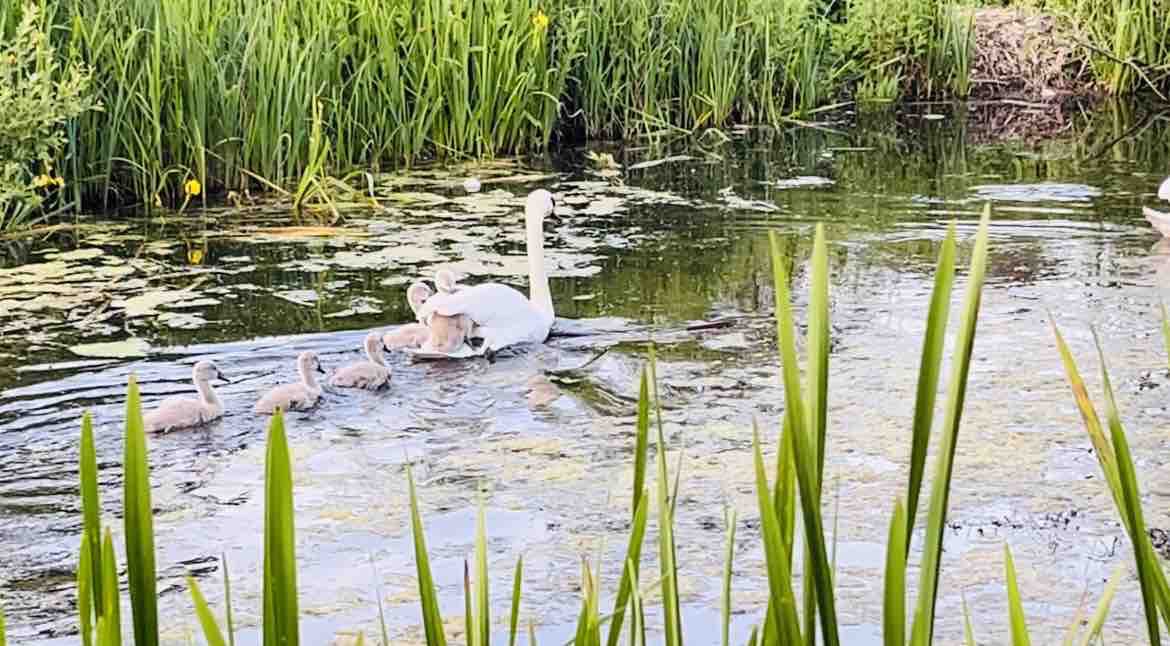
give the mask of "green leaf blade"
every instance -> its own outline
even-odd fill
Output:
[[[986,205],[976,235],[968,279],[963,315],[955,344],[955,354],[948,393],[946,413],[931,491],[918,590],[919,595],[912,630],[912,644],[933,644],[935,611],[951,479],[966,390],[987,263],[990,216],[990,205]]]
[[[124,525],[127,568],[135,642],[136,646],[159,646],[155,557],[153,527],[153,515],[149,477],[149,467],[139,391],[135,376],[131,375],[129,381],[125,420],[124,479]]]
[[[1005,542],[1004,549],[1005,575],[1008,597],[1010,630],[1013,646],[1030,646],[1030,641],[1018,586],[1017,575],[1010,548]]]
[[[921,355],[912,429],[912,444],[909,479],[907,487],[906,504],[907,538],[912,538],[922,484],[940,377],[955,269],[955,227],[953,221],[948,227],[946,236],[940,248]],[[909,550],[910,544],[908,539],[905,547]]]
[[[263,646],[299,646],[299,617],[295,544],[295,530],[291,460],[282,412],[278,410],[273,416],[269,426],[265,472],[265,509],[263,573]]]
[[[204,638],[208,646],[226,646],[226,641],[211,610],[194,577],[187,575],[187,581],[194,608],[203,633]]]

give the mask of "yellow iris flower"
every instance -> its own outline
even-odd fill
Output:
[[[200,182],[196,179],[192,178],[184,184],[184,190],[187,196],[192,197],[200,195],[202,188]]]
[[[538,9],[536,13],[532,17],[532,25],[536,31],[544,31],[548,27],[550,20],[549,18],[542,10]]]

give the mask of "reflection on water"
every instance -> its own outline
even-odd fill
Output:
[[[839,606],[851,643],[877,642],[885,522],[905,475],[916,361],[935,257],[947,221],[957,219],[962,255],[984,201],[996,206],[988,281],[957,464],[942,584],[939,636],[958,635],[960,593],[975,610],[981,636],[1003,633],[1002,541],[1014,547],[1030,620],[1039,635],[1056,635],[1068,622],[1086,589],[1095,597],[1118,558],[1120,531],[1057,362],[1047,312],[1054,313],[1080,356],[1089,357],[1089,324],[1101,328],[1150,500],[1150,525],[1165,527],[1170,475],[1163,464],[1166,378],[1156,311],[1170,259],[1140,216],[1170,164],[1165,117],[1106,113],[1076,124],[1060,139],[1039,144],[969,145],[964,121],[881,120],[837,133],[808,129],[744,135],[717,149],[692,147],[684,157],[627,171],[619,180],[584,172],[569,158],[536,169],[503,163],[479,169],[484,192],[468,196],[458,189],[463,172],[377,177],[378,207],[354,208],[338,229],[288,227],[288,215],[259,206],[111,225],[93,222],[42,241],[10,243],[0,283],[0,590],[18,643],[72,643],[74,567],[80,521],[76,490],[77,422],[81,409],[94,410],[106,522],[119,528],[121,400],[127,375],[137,373],[148,401],[188,390],[189,365],[210,357],[237,381],[220,389],[229,414],[210,428],[151,439],[163,615],[169,643],[183,643],[194,626],[180,577],[188,571],[208,577],[204,590],[218,604],[218,554],[231,560],[237,621],[251,642],[258,620],[264,423],[246,412],[263,387],[292,377],[297,351],[315,348],[331,368],[353,359],[366,329],[406,322],[405,284],[442,266],[454,267],[468,283],[491,279],[525,285],[519,199],[536,185],[555,191],[561,223],[547,225],[553,291],[559,314],[594,334],[557,338],[545,347],[488,362],[416,363],[393,357],[393,386],[386,394],[328,392],[320,409],[290,419],[306,643],[329,643],[333,636],[373,626],[380,588],[394,628],[407,636],[419,633],[404,491],[404,464],[414,464],[446,617],[461,615],[463,559],[471,552],[476,501],[487,506],[495,591],[507,590],[515,556],[525,554],[525,611],[548,643],[572,634],[580,556],[619,558],[627,530],[633,397],[647,337],[658,341],[671,463],[683,468],[678,537],[687,627],[700,631],[717,616],[724,505],[739,511],[735,596],[740,642],[763,611],[766,597],[749,462],[750,420],[777,420],[782,397],[777,384],[766,232],[776,230],[794,258],[806,257],[814,222],[825,222],[831,240],[833,343],[827,503],[836,515]],[[1136,583],[1126,581],[1114,605],[1109,631],[1124,635],[1140,626]],[[668,151],[628,150],[617,157],[627,165],[664,157]],[[689,322],[725,318],[731,325],[685,329]],[[802,263],[794,271],[798,299],[804,287]]]

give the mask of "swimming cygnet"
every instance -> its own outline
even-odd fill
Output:
[[[271,414],[278,408],[284,411],[309,409],[316,405],[322,390],[316,379],[315,373],[325,374],[316,354],[311,351],[304,351],[297,357],[297,365],[301,380],[297,383],[279,385],[270,390],[253,406],[256,413]]]
[[[382,340],[386,349],[394,350],[408,347],[413,348],[421,347],[430,336],[430,331],[424,323],[413,323],[403,325],[385,333]],[[433,291],[425,283],[415,282],[407,289],[407,301],[413,312],[417,313],[420,307],[433,295]]]
[[[230,383],[211,361],[199,361],[193,366],[192,377],[195,386],[200,395],[199,399],[187,397],[173,397],[163,400],[157,408],[148,412],[143,418],[145,430],[149,432],[163,432],[202,425],[223,416],[224,408],[210,382],[215,378]]]
[[[382,342],[377,332],[370,332],[365,338],[363,344],[366,356],[366,360],[354,363],[337,370],[331,379],[331,385],[341,388],[357,388],[375,390],[389,384],[390,370],[384,363]]]
[[[429,322],[429,336],[424,348],[443,353],[451,353],[458,349],[470,336],[472,332],[472,321],[467,315],[444,316],[437,313],[433,313]],[[439,294],[454,294],[460,290],[453,272],[445,269],[441,269],[436,272],[434,280]]]

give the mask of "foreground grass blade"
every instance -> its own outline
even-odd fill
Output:
[[[477,521],[475,560],[476,560],[476,614],[478,634],[475,642],[476,646],[490,646],[491,617],[487,554],[487,540],[485,510],[481,499]]]
[[[100,517],[101,511],[98,489],[96,457],[91,415],[87,410],[82,417],[80,452],[80,484],[83,518],[83,542],[88,543],[88,553],[92,562],[90,567],[93,618],[103,613],[102,606],[101,570],[100,563],[102,534]],[[90,617],[83,617],[82,622],[83,626],[88,624]]]
[[[631,516],[635,516],[639,506],[640,498],[644,494],[648,449],[650,399],[648,373],[646,367],[643,367],[639,391],[634,456],[634,476],[631,507]]]
[[[1130,527],[1135,560],[1137,567],[1148,631],[1151,646],[1159,646],[1161,642],[1158,612],[1158,592],[1155,577],[1162,574],[1161,566],[1150,545],[1144,519],[1135,471],[1126,436],[1120,421],[1112,388],[1109,379],[1103,351],[1099,340],[1093,332],[1101,365],[1103,385],[1106,394],[1107,414],[1121,487],[1121,496],[1126,506],[1119,511],[1129,519],[1126,524]]]
[[[425,539],[415,486],[411,470],[408,466],[407,473],[409,491],[413,540],[422,614],[427,646],[446,646],[446,640],[443,631],[443,624],[438,605],[438,597],[430,568]]]
[[[827,417],[829,349],[829,315],[828,256],[824,225],[817,223],[811,264],[811,275],[809,291],[807,338],[808,357],[807,420],[809,434],[815,448],[814,456],[817,466],[817,477],[818,499],[823,477]]]
[[[206,600],[200,590],[196,581],[192,576],[188,575],[187,581],[194,608],[208,646],[226,646],[226,641]]]
[[[610,624],[607,640],[608,646],[616,646],[619,640],[629,596],[632,592],[631,582],[637,579],[639,574],[637,570],[643,545],[648,516],[649,498],[647,494],[639,497],[640,503],[633,520],[625,558],[626,568],[634,568],[634,572],[625,572],[620,583]]]
[[[77,575],[77,586],[79,625],[83,646],[91,646],[93,639],[92,629],[94,601],[93,594],[93,584],[94,578],[92,572],[93,568],[89,542],[84,535],[80,545],[79,561]]]
[[[464,567],[463,571],[464,575],[463,579],[464,597],[464,629],[468,646],[476,646],[477,633],[475,623],[475,618],[472,599],[470,569],[468,561],[465,558],[463,562]]]
[[[105,596],[103,603],[104,613],[98,621],[97,642],[103,646],[121,646],[121,623],[120,596],[117,573],[117,564],[113,544],[112,533],[107,526],[102,545],[102,589]]]
[[[1125,563],[1118,563],[1111,575],[1103,591],[1102,596],[1088,626],[1088,629],[1081,642],[1081,646],[1088,646],[1095,639],[1100,636],[1102,630],[1118,586],[1125,571]]]
[[[267,446],[265,478],[265,504],[263,580],[263,646],[299,646],[299,611],[298,606],[294,514],[291,463],[282,413],[278,410],[270,422]]]
[[[4,613],[2,608],[0,608],[0,646],[7,646],[6,630],[6,626]]]
[[[666,444],[661,424],[659,424],[657,435],[657,489],[659,548],[659,560],[662,579],[662,595],[664,619],[665,646],[681,646],[683,642],[677,572],[677,568],[674,535],[673,506],[669,490],[669,476],[666,463]]]
[[[1121,423],[1099,340],[1096,346],[1101,359],[1103,383],[1106,396],[1110,437],[1106,437],[1099,417],[1067,345],[1053,321],[1053,331],[1070,386],[1116,507],[1132,544],[1138,569],[1151,644],[1160,643],[1158,612],[1170,624],[1170,588],[1144,527],[1132,461]]]
[[[512,600],[510,612],[509,637],[509,646],[515,646],[518,633],[519,618],[522,588],[523,566],[523,554],[518,559],[516,564],[514,576]]]
[[[600,642],[600,621],[598,615],[598,595],[597,584],[587,564],[582,561],[582,606],[578,618],[577,629],[572,643],[576,646],[598,646]]]
[[[964,646],[977,646],[972,625],[970,612],[964,596],[962,600],[962,606],[964,622]]]
[[[223,567],[223,578],[226,628],[227,632],[228,646],[235,646],[234,633],[233,612],[231,590],[230,577],[226,552],[221,555],[221,560]]]
[[[721,646],[730,646],[730,629],[732,604],[731,591],[731,583],[733,571],[732,567],[735,549],[736,515],[735,510],[725,510],[726,533],[721,612]]]
[[[1018,586],[1017,575],[1010,548],[1005,542],[1004,552],[1005,575],[1008,597],[1010,632],[1013,646],[1030,646],[1030,641]]]
[[[919,369],[913,424],[909,479],[906,497],[906,551],[910,548],[921,489],[933,420],[944,348],[955,269],[955,230],[953,221],[948,227],[946,236],[940,248],[924,337]]]
[[[638,568],[628,561],[626,571],[629,575],[628,585],[631,592],[630,597],[631,619],[631,631],[630,646],[645,646],[646,642],[645,620],[643,602],[638,589]]]
[[[390,641],[381,585],[381,581],[372,552],[369,557],[371,571],[374,576],[374,589],[377,602],[380,633],[380,646],[390,646]]]
[[[906,553],[905,544],[908,538],[906,531],[905,509],[899,499],[895,505],[890,523],[884,580],[883,627],[884,646],[905,646],[905,626],[906,618],[905,601]]]
[[[948,399],[929,503],[917,604],[912,632],[912,643],[922,645],[933,644],[934,616],[951,478],[963,408],[987,262],[990,205],[986,205],[976,235],[964,304],[963,315],[955,344],[955,355],[952,360],[952,373],[948,390]]]
[[[807,445],[812,456],[809,460],[815,463],[815,476],[811,481],[818,507],[822,495],[827,410],[828,368],[829,360],[828,259],[824,225],[818,222],[815,231],[813,251],[810,261],[810,280],[807,313],[807,369],[808,377],[805,408],[807,412]],[[803,576],[805,636],[810,642],[814,642],[818,599],[823,593],[819,576]],[[805,572],[817,572],[818,566],[813,559],[817,557],[813,543],[806,540],[804,556]],[[831,592],[832,570],[826,555],[824,567]]]
[[[639,568],[648,513],[647,494],[644,490],[648,455],[648,441],[650,421],[649,415],[650,407],[649,380],[648,370],[644,366],[641,376],[639,391],[635,440],[631,531],[625,559],[626,567]],[[637,579],[638,571],[622,575],[615,601],[606,642],[608,646],[617,646],[625,617],[625,613],[630,592],[630,581]]]
[[[820,507],[820,494],[819,471],[816,441],[810,432],[801,397],[799,366],[796,352],[795,333],[786,266],[781,253],[777,236],[773,232],[770,237],[775,286],[776,314],[781,364],[785,394],[786,412],[794,443],[795,464],[807,553],[805,573],[806,582],[810,577],[815,588],[816,604],[825,646],[836,646],[839,642],[833,590],[832,574],[828,559]],[[828,294],[818,294],[813,299],[827,302]],[[806,620],[811,621],[809,610],[812,604],[806,604]],[[827,290],[827,280],[820,283],[822,289]]]
[[[124,483],[124,525],[128,583],[136,646],[156,646],[159,642],[153,520],[147,451],[139,391],[135,376],[131,374],[129,381],[125,415]]]
[[[760,523],[770,595],[768,622],[775,626],[781,644],[799,644],[803,642],[792,589],[792,575],[784,549],[778,521],[770,496],[759,439],[758,429],[753,426],[753,448],[756,479],[756,489],[760,513]]]

